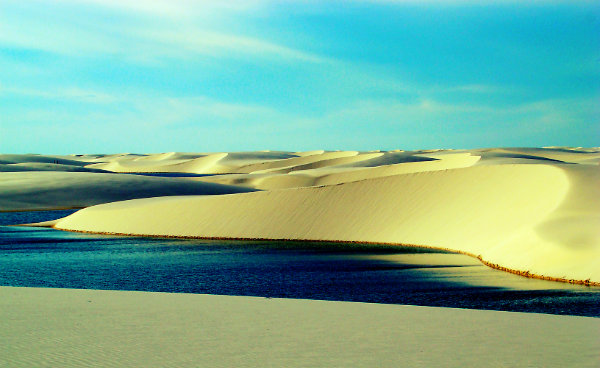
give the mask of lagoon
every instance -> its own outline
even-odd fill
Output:
[[[0,285],[13,286],[148,291],[273,297],[387,303],[545,313],[600,317],[600,288],[531,279],[488,268],[473,258],[463,255],[422,248],[382,245],[367,245],[339,243],[182,239],[113,236],[65,232],[52,229],[11,226],[0,226]],[[0,213],[0,225],[46,220],[67,215],[73,211],[45,211],[41,212]]]

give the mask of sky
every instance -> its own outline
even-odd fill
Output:
[[[87,0],[0,0],[0,153],[36,153],[55,154],[182,151],[197,152],[271,150],[371,150],[537,146],[600,146],[600,1],[521,1],[415,0],[279,1]]]

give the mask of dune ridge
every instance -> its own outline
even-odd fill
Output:
[[[103,203],[140,198],[181,195],[212,195],[253,191],[253,189],[211,183],[197,182],[174,178],[164,178],[122,174],[82,172],[31,171],[23,172],[8,172],[0,173],[0,211],[21,211],[81,208]]]

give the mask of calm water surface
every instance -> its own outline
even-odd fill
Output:
[[[0,226],[0,285],[15,286],[130,290],[296,298],[422,305],[579,315],[600,317],[600,289],[525,278],[485,267],[476,260],[463,255],[408,247],[306,242],[227,241],[123,237],[72,233],[43,228]],[[0,213],[0,225],[42,221],[64,216],[74,211],[49,211],[45,212]]]

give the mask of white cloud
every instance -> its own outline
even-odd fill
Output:
[[[306,62],[321,63],[331,61],[324,57],[267,41],[261,39],[194,28],[180,28],[176,30],[157,30],[139,29],[133,32],[147,41],[153,42],[157,44],[157,51],[161,49],[167,54],[171,49],[178,53],[189,52],[193,53],[213,55],[213,56],[224,55],[229,52],[233,52],[262,58],[275,56],[286,59],[293,59]]]
[[[466,5],[479,6],[513,4],[523,6],[552,5],[553,4],[582,4],[597,5],[597,0],[529,0],[525,1],[521,0],[352,0],[356,2],[388,4],[400,4],[423,5],[455,5],[462,6]]]
[[[115,102],[119,100],[117,97],[112,94],[90,89],[84,89],[77,87],[62,87],[51,89],[16,88],[8,87],[4,87],[0,85],[0,96],[14,95],[46,99],[51,100],[65,100],[77,102],[84,102],[102,104],[106,104]]]
[[[227,24],[237,24],[243,22],[243,17],[237,13],[259,3],[209,1],[205,2],[181,1],[141,1],[87,0],[77,1],[63,0],[57,3],[39,2],[37,7],[26,6],[19,2],[8,2],[1,5],[0,18],[0,44],[8,45],[79,57],[92,57],[100,55],[115,55],[125,59],[146,63],[165,56],[183,58],[200,55],[208,55],[217,57],[243,56],[257,58],[275,58],[315,63],[325,62],[329,60],[319,55],[258,37],[220,30]],[[93,7],[100,7],[117,12],[115,19],[107,16],[98,17]],[[147,16],[141,18],[139,12]],[[90,18],[87,22],[80,20]]]
[[[54,0],[54,2],[78,6],[93,6],[110,9],[121,12],[140,13],[163,17],[170,17],[185,18],[190,16],[213,15],[218,12],[235,12],[255,10],[265,3],[265,1],[251,0],[230,0],[226,1],[218,0],[204,0],[200,1],[192,0],[153,0],[149,1],[133,0]]]
[[[460,85],[445,87],[434,88],[433,91],[440,92],[460,92],[478,94],[488,94],[501,93],[514,92],[514,88],[509,89],[509,88],[492,85],[480,84],[468,84],[464,85]]]

